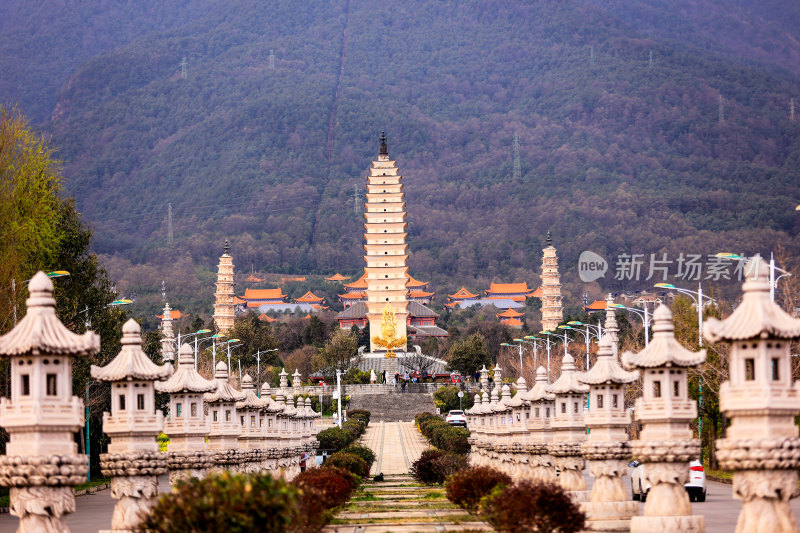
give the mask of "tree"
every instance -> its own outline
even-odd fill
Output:
[[[326,377],[334,377],[337,369],[345,372],[352,367],[357,366],[357,350],[358,348],[356,338],[347,331],[340,330],[335,333],[318,353],[314,359],[313,365],[314,369],[320,372]]]
[[[459,371],[463,375],[468,376],[473,374],[484,365],[491,365],[491,357],[484,338],[482,335],[476,333],[461,340],[452,345],[448,353],[448,368]]]
[[[232,344],[242,344],[232,351],[232,365],[234,359],[241,359],[243,366],[251,366],[256,363],[255,354],[259,351],[273,350],[279,347],[278,341],[273,333],[272,327],[268,323],[261,321],[255,313],[249,312],[237,317],[232,330],[228,333],[228,337],[240,341]],[[261,360],[262,367],[266,365],[280,365],[280,358],[277,351],[267,353]]]
[[[469,394],[465,392],[463,397],[460,403],[458,395],[460,389],[455,386],[445,386],[436,390],[433,395],[435,405],[439,409],[441,413],[445,413],[451,410],[456,410],[460,408],[465,409],[469,409],[473,406],[474,398]]]
[[[313,371],[312,363],[319,350],[313,346],[308,345],[297,349],[284,358],[284,365],[287,370],[287,372],[292,373],[297,369],[306,381]]]

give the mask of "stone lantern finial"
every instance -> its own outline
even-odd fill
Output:
[[[639,440],[631,443],[634,458],[645,464],[644,474],[651,487],[644,508],[644,516],[633,516],[631,524],[632,533],[644,533],[656,530],[705,532],[703,516],[692,516],[692,511],[684,484],[688,481],[690,461],[700,457],[700,441],[694,438],[689,424],[697,417],[696,403],[688,396],[688,369],[702,364],[707,356],[705,350],[694,352],[686,349],[675,339],[672,313],[667,306],[661,305],[653,312],[654,334],[648,346],[637,354],[626,352],[622,355],[622,361],[626,368],[639,368],[643,374],[643,395],[636,400],[635,411],[636,417],[643,425]]]
[[[167,457],[159,452],[159,446],[156,438],[163,428],[163,413],[155,407],[154,380],[165,380],[173,374],[173,367],[169,365],[156,365],[141,349],[141,327],[132,317],[123,325],[122,348],[118,355],[105,367],[91,366],[91,376],[98,381],[111,383],[111,413],[103,412],[103,430],[111,439],[107,453],[100,456],[102,474],[111,477],[112,495],[117,500],[112,517],[112,531],[126,531],[135,530],[149,513],[158,493],[158,475],[167,472]]]
[[[72,361],[74,357],[95,355],[100,349],[100,337],[90,330],[79,336],[64,326],[57,317],[52,282],[43,272],[37,272],[28,284],[27,313],[12,330],[0,337],[0,357],[10,358],[10,398],[0,398],[0,419],[10,438],[4,456],[0,456],[0,486],[10,487],[10,513],[20,519],[18,532],[23,533],[43,531],[68,531],[62,517],[75,510],[73,486],[85,482],[88,470],[88,457],[77,453],[74,433],[80,430],[84,422],[84,406],[80,398],[72,395]],[[62,472],[62,476],[53,476],[53,471]]]
[[[611,293],[608,293],[606,300],[606,318],[604,327],[605,333],[609,337],[612,342],[613,356],[618,357],[618,347],[619,339],[618,335],[619,329],[615,314],[614,307],[613,308],[614,301]]]
[[[722,468],[734,471],[733,478],[734,497],[743,501],[735,533],[785,533],[798,531],[788,501],[797,496],[800,441],[794,421],[800,410],[800,398],[797,385],[792,376],[790,344],[800,338],[800,320],[790,316],[771,300],[769,268],[760,256],[755,256],[747,263],[741,304],[724,320],[708,319],[702,332],[709,342],[724,342],[730,345],[729,364],[729,380],[720,386],[720,409],[732,420],[726,438],[717,440],[717,455]]]

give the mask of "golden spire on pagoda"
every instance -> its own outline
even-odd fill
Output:
[[[381,335],[373,337],[372,342],[378,346],[387,349],[386,358],[397,357],[393,349],[406,345],[407,340],[406,336],[402,336],[398,337],[398,323],[395,314],[391,305],[387,304],[382,311],[381,326]]]

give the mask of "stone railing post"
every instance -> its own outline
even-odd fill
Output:
[[[91,376],[98,381],[111,383],[111,413],[103,412],[103,432],[110,437],[108,452],[99,456],[103,474],[111,477],[111,495],[117,502],[113,512],[110,531],[125,532],[135,530],[149,513],[158,494],[158,476],[167,472],[167,457],[159,451],[157,437],[163,426],[163,413],[155,408],[154,381],[167,379],[174,373],[172,365],[155,365],[141,349],[140,325],[133,319],[129,319],[123,326],[122,348],[119,354],[105,367],[91,366]]]
[[[589,469],[594,481],[589,501],[581,504],[587,515],[587,531],[629,531],[631,517],[638,511],[638,504],[630,500],[622,479],[626,472],[631,453],[627,430],[630,425],[630,417],[625,406],[624,386],[638,380],[639,371],[629,372],[621,368],[613,352],[613,340],[607,335],[600,340],[597,359],[591,370],[576,375],[579,381],[589,386],[589,409],[584,418],[589,434],[582,446],[583,457],[589,461]]]
[[[726,342],[730,345],[729,366],[729,380],[720,386],[720,409],[732,420],[726,438],[717,440],[717,456],[723,469],[733,470],[733,496],[743,502],[735,533],[797,533],[797,526],[788,501],[798,496],[798,468],[800,464],[800,445],[795,418],[800,412],[800,390],[792,378],[791,342],[800,338],[800,320],[790,316],[771,300],[769,271],[767,265],[759,255],[750,260],[746,268],[742,302],[729,317],[722,321],[710,318],[704,326],[704,338],[711,342]]]
[[[206,439],[210,430],[210,421],[205,415],[203,403],[203,394],[217,390],[217,382],[204,379],[195,369],[193,352],[191,344],[183,344],[180,351],[177,370],[167,381],[154,383],[156,391],[170,395],[169,414],[164,426],[164,431],[170,439],[167,449],[169,476],[172,484],[181,479],[204,476],[214,463],[213,454],[209,454]]]
[[[69,531],[63,520],[64,516],[75,511],[74,486],[87,480],[88,456],[78,454],[74,436],[84,423],[83,402],[72,394],[72,362],[75,357],[96,355],[100,349],[100,337],[92,331],[77,335],[68,330],[59,320],[56,314],[52,282],[43,272],[39,272],[30,280],[26,314],[12,330],[0,338],[0,356],[9,358],[11,398],[0,398],[0,421],[10,436],[5,455],[0,457],[0,485],[10,489],[10,513],[20,519],[18,533],[56,533]]]
[[[263,418],[262,426],[261,426],[265,451],[264,468],[269,471],[277,472],[279,468],[279,463],[281,451],[279,423],[279,415],[283,410],[283,406],[280,405],[271,398],[269,385],[265,383],[262,387],[261,398],[261,411]]]
[[[553,439],[549,446],[550,453],[555,459],[555,463],[560,473],[558,480],[560,485],[567,491],[586,491],[586,482],[583,476],[584,461],[582,457],[580,446],[582,442],[586,440],[586,429],[584,421],[584,412],[585,400],[589,387],[579,382],[576,377],[574,358],[568,354],[563,357],[561,374],[559,379],[545,389],[548,393],[555,394],[555,409],[551,423],[553,430]]]
[[[636,400],[635,411],[636,417],[643,425],[639,440],[631,443],[634,458],[644,464],[644,477],[651,486],[645,503],[643,516],[633,516],[631,523],[631,533],[647,533],[652,531],[704,533],[705,529],[704,517],[692,515],[692,509],[684,485],[689,479],[689,461],[700,458],[700,441],[694,438],[689,425],[697,416],[696,404],[688,396],[688,369],[702,364],[706,357],[705,351],[693,352],[686,349],[675,339],[672,312],[663,304],[654,311],[653,338],[645,349],[637,354],[626,352],[622,355],[622,361],[626,368],[639,368],[643,374],[642,396]]]
[[[216,365],[215,380],[218,388],[213,392],[204,393],[204,403],[208,406],[211,423],[208,446],[209,450],[214,452],[216,469],[237,471],[240,463],[239,443],[238,439],[242,432],[242,428],[235,404],[244,399],[245,394],[233,387],[229,382],[228,368],[223,360]]]
[[[523,398],[530,404],[530,417],[527,421],[528,438],[525,447],[528,458],[528,465],[524,477],[531,480],[541,482],[551,482],[556,481],[556,475],[553,456],[550,454],[549,447],[553,437],[551,422],[555,406],[555,395],[547,391],[547,370],[541,365],[536,372],[534,386],[527,392],[523,394]]]
[[[247,454],[246,461],[242,460],[241,469],[246,472],[256,472],[261,470],[263,462],[262,454],[264,441],[262,429],[259,425],[260,421],[259,411],[262,407],[262,400],[256,395],[253,381],[249,374],[245,374],[241,381],[242,392],[245,396],[243,400],[237,401],[235,405],[242,425],[242,431],[239,437],[239,448],[243,454]]]

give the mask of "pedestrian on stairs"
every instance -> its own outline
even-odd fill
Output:
[[[404,381],[402,381],[401,386],[401,393],[405,393],[406,391],[406,382]]]

